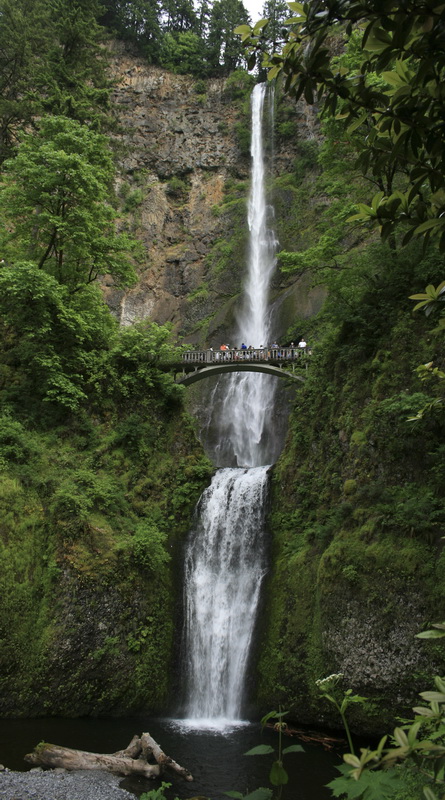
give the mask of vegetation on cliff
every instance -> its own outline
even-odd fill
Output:
[[[290,4],[295,13],[283,51],[264,59],[271,78],[280,74],[290,95],[323,104],[323,138],[317,159],[319,172],[305,167],[296,179],[285,178],[295,198],[302,189],[311,204],[319,198],[317,220],[305,209],[298,247],[281,251],[279,261],[283,274],[310,274],[315,282],[323,282],[329,293],[322,313],[314,320],[295,319],[285,337],[294,339],[303,332],[314,350],[305,388],[296,396],[286,448],[274,472],[271,525],[274,536],[274,566],[269,586],[270,612],[265,628],[259,667],[261,700],[267,704],[283,701],[308,720],[320,715],[315,680],[339,669],[353,688],[369,698],[368,706],[354,709],[354,724],[379,731],[386,714],[391,720],[397,707],[407,710],[434,670],[443,670],[443,649],[426,646],[413,637],[425,624],[445,615],[442,542],[445,520],[443,505],[443,318],[435,331],[429,319],[413,311],[412,297],[420,301],[419,310],[440,307],[443,299],[443,127],[437,121],[443,117],[443,8],[437,4],[384,4],[378,8],[359,3]],[[264,46],[268,30],[260,25],[255,31],[238,30],[255,53]],[[382,242],[372,233],[377,223]]]
[[[0,548],[1,554],[0,675],[2,715],[87,714],[158,708],[167,703],[172,669],[177,586],[175,560],[195,503],[211,472],[184,409],[181,389],[157,367],[156,359],[172,352],[169,329],[146,322],[120,329],[104,302],[97,279],[106,273],[117,286],[129,286],[135,279],[133,260],[136,244],[129,236],[116,233],[113,188],[115,165],[109,139],[101,131],[112,124],[106,113],[108,93],[103,76],[104,59],[98,48],[97,8],[93,4],[46,2],[35,4],[2,2],[0,21],[5,48],[4,99],[0,105],[2,132],[0,311]]]

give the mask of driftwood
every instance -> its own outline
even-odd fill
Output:
[[[149,778],[155,778],[161,775],[166,768],[174,771],[189,781],[194,780],[189,771],[179,765],[175,761],[165,754],[155,740],[148,733],[144,733],[139,737],[135,735],[126,749],[110,754],[100,754],[68,748],[43,742],[36,747],[32,753],[25,755],[25,760],[34,765],[71,770],[87,770],[92,769],[103,770],[122,775],[139,775]],[[150,758],[154,759],[157,763],[149,763]]]

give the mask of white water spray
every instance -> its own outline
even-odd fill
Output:
[[[198,504],[196,523],[187,546],[184,588],[185,618],[184,649],[186,654],[187,722],[197,727],[220,728],[237,720],[241,715],[250,647],[254,630],[262,579],[265,573],[264,511],[267,494],[267,472],[275,451],[268,440],[266,424],[270,426],[275,386],[274,378],[256,373],[239,373],[224,381],[225,396],[218,425],[220,442],[218,461],[238,466],[219,470]],[[268,309],[269,284],[275,265],[276,240],[271,227],[272,210],[266,203],[263,115],[266,87],[262,84],[256,86],[252,95],[252,177],[248,213],[250,240],[247,276],[244,289],[244,304],[238,327],[239,344],[268,347],[270,335]]]
[[[189,692],[187,716],[198,718],[201,724],[219,726],[240,718],[245,674],[262,579],[265,571],[264,522],[264,510],[267,491],[267,476],[265,467],[248,470],[230,468],[218,470],[211,485],[203,494],[197,509],[197,520],[192,543],[187,552],[185,568],[186,596],[186,638],[189,643],[187,671],[189,678]]]

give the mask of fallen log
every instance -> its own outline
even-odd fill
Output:
[[[192,781],[193,777],[189,771],[178,764],[170,757],[163,752],[155,740],[151,737],[149,733],[143,733],[141,739],[142,751],[145,752],[145,750],[150,751],[161,769],[161,772],[165,767],[176,772],[187,781]]]
[[[63,768],[67,770],[103,770],[124,776],[133,775],[138,775],[150,778],[159,777],[167,768],[173,770],[189,781],[194,780],[190,772],[166,755],[149,733],[143,733],[141,737],[134,736],[127,748],[110,754],[102,754],[79,750],[43,742],[36,746],[32,753],[25,755],[25,761],[34,765],[55,768]],[[149,763],[149,758],[153,758],[157,763]]]

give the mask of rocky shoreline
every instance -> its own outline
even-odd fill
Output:
[[[18,772],[3,768],[0,774],[0,800],[93,800],[135,800],[135,795],[120,787],[119,783],[123,779],[106,772],[89,770],[70,772],[63,770],[50,770],[34,769],[24,772]]]

